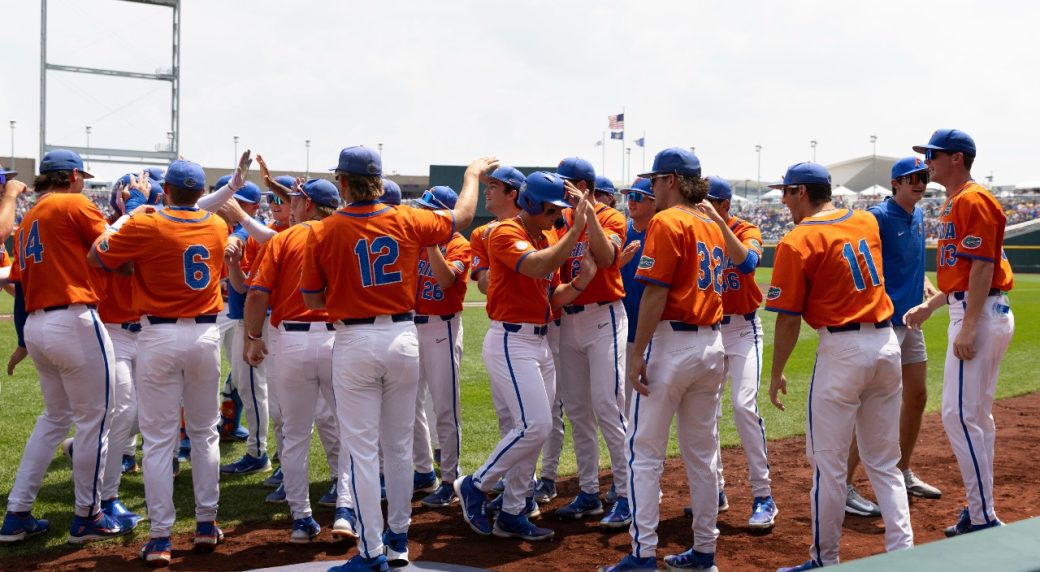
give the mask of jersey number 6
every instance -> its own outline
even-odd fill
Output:
[[[207,248],[202,245],[191,245],[183,252],[183,270],[185,283],[193,290],[202,290],[209,286],[211,278],[210,267],[204,262],[210,259],[210,254]]]

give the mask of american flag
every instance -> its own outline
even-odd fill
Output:
[[[608,116],[608,128],[611,130],[624,130],[624,113]]]

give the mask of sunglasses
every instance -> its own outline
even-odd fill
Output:
[[[654,200],[654,198],[641,192],[629,192],[627,195],[627,200],[630,202],[641,202],[645,200]]]
[[[952,155],[953,153],[947,151],[932,149],[926,149],[925,154],[926,159],[931,160],[935,158],[940,155]]]
[[[672,175],[672,173],[669,173],[665,174],[661,174],[653,175],[649,178],[652,184],[656,180],[660,178],[667,177]]]
[[[548,208],[544,209],[543,214],[547,216],[553,216],[557,215],[560,211],[562,209],[556,208]]]
[[[930,181],[928,171],[919,171],[921,172],[912,173],[898,178],[897,180],[903,182],[910,184],[917,184],[921,183],[926,184]]]
[[[272,194],[268,196],[268,203],[271,205],[283,205],[284,203],[280,196]]]

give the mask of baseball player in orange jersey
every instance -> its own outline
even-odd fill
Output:
[[[139,423],[142,435],[145,494],[150,522],[150,540],[141,550],[141,558],[152,565],[168,565],[171,549],[170,536],[175,517],[171,463],[178,436],[181,404],[187,433],[192,443],[191,456],[197,523],[193,544],[197,551],[212,551],[224,536],[215,522],[219,495],[218,403],[216,397],[220,366],[217,315],[222,306],[218,281],[223,271],[223,255],[229,229],[223,220],[195,206],[205,187],[205,176],[199,164],[175,160],[168,168],[164,186],[169,206],[157,212],[134,216],[117,232],[101,237],[89,253],[91,263],[114,270],[133,261],[132,306],[142,313],[142,330],[138,336],[137,394]],[[238,170],[235,177],[244,179],[245,173]]]
[[[532,490],[535,465],[552,425],[550,407],[555,398],[555,368],[546,335],[551,314],[550,305],[558,307],[573,301],[595,275],[596,267],[592,257],[584,257],[581,268],[583,273],[570,284],[558,285],[558,271],[584,231],[592,209],[591,191],[578,201],[572,228],[557,241],[553,224],[563,209],[569,207],[564,179],[554,174],[537,171],[528,177],[517,199],[522,211],[517,217],[500,222],[490,234],[487,250],[490,257],[487,310],[491,323],[484,340],[482,353],[492,386],[501,403],[507,403],[514,426],[498,443],[482,467],[471,475],[455,481],[455,490],[461,501],[464,519],[479,534],[535,540],[551,540],[554,531],[534,526],[527,517],[534,505]],[[501,509],[492,527],[485,510],[486,493],[504,476],[506,482]]]
[[[425,506],[433,508],[448,506],[457,501],[453,486],[459,471],[458,465],[461,448],[461,412],[459,374],[463,345],[461,314],[466,291],[471,253],[469,243],[461,234],[455,233],[448,242],[426,248],[420,255],[418,262],[418,281],[416,295],[415,322],[419,344],[420,370],[416,408],[423,408],[422,396],[428,387],[433,404],[435,424],[440,446],[441,485],[420,501]],[[426,209],[453,209],[457,203],[457,195],[451,187],[437,186],[427,191],[416,202],[416,206]]]
[[[245,306],[245,360],[254,367],[263,362],[268,350],[262,335],[268,307],[271,307],[269,336],[270,352],[276,357],[268,366],[272,394],[281,407],[284,434],[282,458],[283,484],[293,520],[290,542],[307,544],[322,530],[313,518],[309,498],[309,448],[320,393],[330,403],[334,403],[332,383],[332,354],[334,331],[324,311],[309,310],[304,304],[299,285],[310,221],[319,221],[333,214],[339,205],[339,195],[335,186],[327,181],[313,178],[302,185],[300,193],[291,199],[292,217],[300,223],[279,234],[266,243],[251,276],[250,289]],[[352,526],[352,510],[345,507],[345,521]],[[349,526],[339,534],[353,535],[353,528]]]
[[[604,513],[599,494],[599,459],[598,426],[609,451],[614,485],[618,496],[610,512],[599,522],[602,528],[625,528],[631,523],[627,494],[627,465],[624,456],[624,437],[626,429],[624,390],[626,316],[622,300],[624,293],[620,272],[621,250],[626,234],[625,216],[607,204],[613,199],[612,194],[593,191],[597,199],[592,217],[561,268],[561,280],[566,283],[576,278],[582,258],[589,252],[600,270],[571,304],[564,306],[560,329],[559,365],[557,389],[570,422],[579,475],[580,492],[570,503],[556,511],[557,518],[571,520]],[[590,162],[570,156],[559,163],[557,174],[584,192],[596,189],[596,175]],[[568,211],[565,215],[566,229],[572,215]]]
[[[967,503],[956,524],[944,530],[948,537],[1002,525],[995,512],[993,490],[993,471],[995,432],[992,407],[1000,366],[1014,331],[1014,318],[1007,295],[1013,286],[1013,273],[1002,248],[1006,219],[999,201],[987,190],[972,179],[970,171],[976,155],[975,143],[970,136],[960,130],[940,129],[933,134],[928,144],[914,147],[914,151],[925,153],[931,179],[945,186],[948,196],[940,215],[937,274],[939,293],[906,313],[904,320],[908,327],[916,328],[944,303],[949,304],[950,320],[942,399],[943,424],[958,462],[965,488]]]
[[[767,529],[773,526],[778,511],[771,495],[768,458],[764,421],[759,414],[757,402],[762,366],[762,324],[756,312],[762,301],[762,293],[755,280],[755,270],[761,257],[762,239],[760,230],[750,222],[729,215],[733,189],[726,180],[710,175],[707,200],[700,205],[701,211],[712,219],[723,233],[726,255],[720,281],[724,315],[721,322],[723,342],[726,352],[726,374],[730,379],[734,421],[747,461],[753,500],[749,528]],[[718,456],[719,512],[728,508],[720,447]],[[721,421],[721,400],[718,416]]]
[[[11,279],[27,313],[23,329],[25,346],[36,367],[45,406],[23,451],[0,533],[0,542],[13,542],[48,531],[48,522],[33,518],[31,510],[56,447],[62,442],[74,421],[76,425],[75,444],[78,453],[73,459],[74,516],[67,542],[80,543],[113,537],[125,531],[119,523],[101,511],[100,479],[104,473],[113,404],[113,347],[95,311],[104,285],[104,277],[86,264],[86,253],[95,239],[104,233],[106,224],[96,205],[81,193],[85,179],[93,176],[83,170],[82,159],[73,151],[55,150],[44,155],[34,186],[40,197],[25,216],[14,238],[15,258]]]
[[[478,159],[469,166],[455,210],[430,211],[392,206],[376,202],[382,193],[380,156],[364,146],[342,149],[337,166],[333,168],[345,206],[331,217],[310,226],[300,289],[310,309],[325,309],[337,328],[333,356],[333,381],[338,415],[357,518],[360,554],[349,562],[332,570],[388,570],[388,561],[405,564],[408,560],[407,533],[410,517],[413,424],[419,372],[418,342],[413,318],[420,249],[449,241],[457,227],[469,226],[475,210],[479,174],[496,165],[495,159]],[[388,527],[384,534],[379,485],[380,447],[385,465]]]
[[[724,369],[724,348],[719,326],[723,313],[719,286],[724,259],[724,241],[719,228],[696,208],[708,192],[708,183],[702,178],[699,159],[685,148],[668,148],[655,155],[652,172],[638,175],[650,179],[658,211],[647,227],[645,245],[635,277],[646,284],[640,305],[636,335],[627,374],[637,395],[629,410],[626,451],[629,461],[629,488],[632,516],[632,552],[615,565],[600,568],[609,571],[656,569],[661,475],[672,419],[677,416],[677,433],[692,497],[694,545],[690,550],[664,558],[668,569],[716,570],[714,559],[717,532],[717,412]]]
[[[771,285],[767,293],[766,309],[777,313],[770,392],[775,407],[784,409],[777,392],[786,393],[787,380],[782,372],[797,342],[802,318],[819,333],[819,346],[808,393],[807,416],[807,454],[813,469],[811,500],[813,541],[808,562],[780,570],[801,571],[838,563],[841,529],[845,514],[847,457],[854,432],[862,460],[877,497],[885,523],[886,551],[910,548],[913,544],[906,489],[901,471],[896,467],[900,458],[898,421],[901,397],[901,364],[899,343],[891,325],[893,306],[884,289],[881,243],[877,219],[867,212],[835,208],[831,202],[831,180],[826,168],[814,163],[799,163],[788,168],[782,183],[772,187],[783,190],[783,199],[796,225],[777,245]]]

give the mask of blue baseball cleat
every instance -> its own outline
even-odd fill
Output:
[[[37,519],[32,516],[31,512],[7,512],[0,530],[0,543],[9,543],[21,541],[29,537],[44,534],[49,531],[49,522],[44,519]]]

